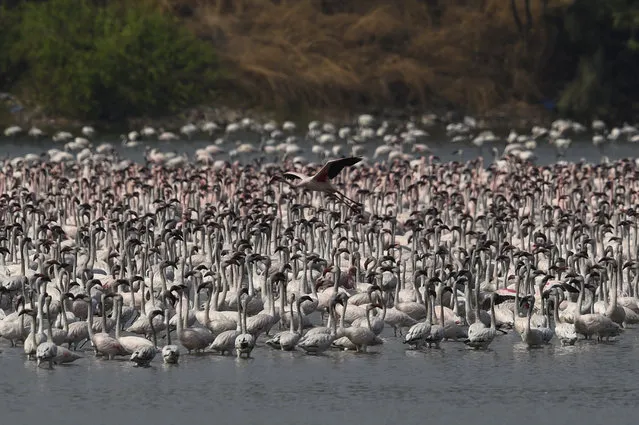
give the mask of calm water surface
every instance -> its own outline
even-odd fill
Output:
[[[629,328],[616,343],[600,344],[580,341],[577,346],[564,348],[557,345],[529,351],[514,334],[497,337],[487,352],[467,351],[462,343],[443,343],[441,350],[409,351],[387,329],[385,346],[371,348],[372,353],[331,352],[319,357],[307,356],[300,352],[284,353],[265,347],[261,338],[249,361],[214,355],[182,355],[179,366],[165,366],[158,355],[150,368],[135,368],[126,360],[107,361],[95,358],[91,352],[70,366],[57,366],[55,370],[37,369],[34,362],[26,360],[21,348],[12,348],[3,340],[0,345],[0,424],[46,423],[50,425],[67,424],[77,421],[94,425],[122,423],[185,424],[214,423],[261,424],[452,424],[498,425],[503,423],[522,424],[630,424],[636,422],[639,381],[636,372],[639,361],[639,330]],[[12,157],[63,146],[47,141],[22,140],[2,140],[3,155]],[[428,145],[443,160],[459,159],[453,151],[463,147],[465,160],[480,154],[478,148],[442,141],[427,140]],[[571,161],[585,160],[598,162],[603,152],[587,141],[573,143],[564,159]],[[149,142],[148,146],[190,154],[212,141],[201,140],[190,142]],[[637,147],[629,143],[617,143],[606,148],[604,154],[612,159],[637,156]],[[536,151],[538,163],[547,164],[556,161],[555,149],[542,141]],[[145,143],[136,148],[126,148],[111,140],[126,158],[142,161]],[[489,146],[482,151],[486,159],[492,158]],[[370,156],[377,144],[372,143],[368,147]],[[495,143],[501,151],[505,144]]]
[[[639,144],[622,141],[608,144],[603,148],[595,147],[590,140],[590,136],[586,135],[574,140],[563,157],[558,157],[556,148],[545,140],[539,140],[535,153],[537,157],[535,162],[541,165],[546,165],[561,160],[576,162],[582,160],[599,163],[603,155],[612,160],[623,158],[634,158],[639,156]],[[122,157],[143,163],[145,148],[156,148],[163,152],[172,151],[178,154],[186,154],[193,160],[195,151],[213,143],[215,138],[180,141],[143,141],[136,147],[126,147],[122,145],[119,138],[114,136],[97,138],[94,142],[94,147],[103,142],[111,142]],[[504,150],[505,142],[486,143],[481,150],[468,142],[453,143],[446,139],[445,135],[435,135],[431,138],[426,138],[423,142],[427,144],[434,154],[439,156],[442,161],[460,160],[460,156],[455,151],[463,149],[462,160],[469,160],[483,155],[486,164],[493,159],[492,147],[496,147],[500,153]],[[0,135],[0,146],[2,150],[2,157],[14,157],[32,153],[43,153],[52,148],[63,149],[65,143],[55,143],[48,139],[35,140],[27,136],[23,136],[17,139],[4,138]],[[228,152],[235,148],[238,141],[259,143],[259,137],[253,133],[247,133],[240,135],[235,135],[220,146],[227,151],[215,158],[228,159]],[[322,161],[311,150],[313,143],[301,139],[296,143],[305,150],[299,154],[311,160]],[[364,144],[365,154],[372,159],[374,151],[382,142],[377,139]],[[244,161],[256,158],[256,154],[245,154],[234,159]],[[342,151],[343,155],[349,155],[352,145],[345,145]],[[404,152],[411,153],[411,145],[404,145]],[[385,156],[376,160],[385,160]],[[325,145],[330,149],[331,145]]]
[[[363,423],[370,424],[420,424],[424,423],[493,425],[501,423],[534,424],[603,424],[612,420],[614,424],[630,424],[636,422],[636,398],[639,391],[636,369],[639,356],[639,331],[630,328],[616,343],[600,344],[580,341],[575,347],[550,346],[529,351],[514,333],[498,337],[487,352],[468,351],[462,343],[444,342],[440,350],[408,351],[387,328],[385,345],[371,348],[368,354],[335,351],[319,357],[307,356],[300,352],[284,353],[265,347],[261,338],[250,360],[214,355],[183,355],[178,366],[163,365],[157,356],[150,368],[137,368],[125,360],[108,361],[95,358],[91,352],[74,364],[50,370],[36,368],[35,362],[25,360],[21,347],[12,349],[4,343],[0,357],[0,416],[3,424],[45,423],[52,425],[67,424],[80,417],[94,425],[119,423],[190,424],[204,423],[303,424]]]

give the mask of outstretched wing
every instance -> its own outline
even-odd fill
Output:
[[[316,180],[321,181],[325,181],[331,179],[335,177],[341,172],[343,168],[356,164],[363,159],[360,157],[349,157],[347,158],[342,158],[329,161],[320,169],[316,175]]]
[[[292,171],[291,171],[283,174],[283,177],[293,180],[306,178],[306,176],[300,173]]]

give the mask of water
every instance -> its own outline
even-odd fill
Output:
[[[582,138],[575,139],[562,157],[558,157],[556,148],[544,140],[540,140],[534,152],[537,158],[535,162],[540,165],[548,165],[560,160],[575,162],[582,160],[593,163],[599,163],[603,155],[612,160],[624,158],[636,158],[639,151],[637,144],[623,141],[608,144],[603,148],[594,146],[586,134]],[[196,150],[213,144],[214,138],[208,139],[201,138],[188,141],[143,141],[136,147],[124,147],[116,136],[98,138],[94,143],[94,147],[103,142],[111,142],[122,157],[138,162],[144,162],[145,149],[156,148],[162,152],[174,151],[178,154],[187,154],[192,160]],[[493,160],[492,148],[496,147],[502,153],[507,143],[503,142],[486,143],[481,150],[468,142],[450,142],[445,135],[435,134],[425,140],[431,151],[443,161],[459,160],[460,156],[454,152],[463,149],[462,160],[470,160],[482,156],[487,164]],[[37,140],[24,136],[17,139],[4,138],[0,136],[0,144],[3,156],[12,158],[30,153],[43,153],[52,148],[63,149],[65,143],[55,143],[50,140]],[[252,132],[234,136],[220,146],[227,152],[216,157],[216,159],[229,159],[228,152],[236,147],[236,141],[259,143],[257,135]],[[312,143],[301,138],[297,144],[305,150],[299,154],[313,161],[323,161],[311,152]],[[366,155],[372,158],[376,147],[383,143],[379,139],[364,144]],[[235,158],[242,161],[257,158],[258,154],[244,154]],[[342,151],[345,156],[350,153],[351,145],[346,145]],[[404,145],[404,152],[411,153],[411,145]]]
[[[627,330],[616,343],[604,344],[580,341],[575,347],[550,346],[537,350],[528,350],[514,333],[498,337],[487,352],[468,351],[462,343],[444,342],[440,350],[410,351],[387,328],[384,332],[385,345],[371,348],[368,354],[333,351],[318,357],[307,356],[300,352],[284,353],[265,347],[261,338],[249,361],[214,355],[186,355],[184,350],[178,366],[165,366],[158,355],[150,368],[136,368],[126,360],[105,361],[88,352],[73,364],[49,370],[36,368],[35,362],[26,360],[21,348],[11,348],[5,340],[0,343],[0,424],[46,423],[52,425],[72,423],[79,420],[94,425],[121,423],[187,424],[218,423],[298,425],[355,424],[456,424],[493,425],[501,423],[526,424],[601,424],[612,420],[616,424],[630,424],[636,421],[636,397],[639,387],[634,371],[639,352],[638,330]],[[141,162],[146,145],[189,154],[212,142],[200,140],[191,142],[149,142],[134,148],[115,147],[127,158]],[[24,139],[2,142],[5,156],[13,157],[32,152],[43,152],[54,145],[49,141],[34,141]],[[459,158],[452,153],[461,147],[465,152],[464,159],[475,157],[480,151],[475,147],[442,141],[426,142],[443,161]],[[564,158],[570,161],[585,160],[597,162],[603,153],[588,141],[574,142]],[[607,147],[604,153],[612,159],[635,156],[636,148],[630,143],[618,143]],[[541,142],[536,152],[539,164],[547,164],[556,161],[555,148]],[[490,146],[482,151],[486,159],[492,158]],[[370,143],[367,155],[371,154],[377,144]],[[500,151],[505,144],[496,143]]]
[[[49,370],[36,367],[35,362],[26,360],[21,348],[11,348],[3,342],[0,358],[0,414],[5,424],[40,423],[45,417],[49,425],[66,424],[80,415],[93,425],[120,423],[144,423],[165,424],[218,422],[227,423],[324,425],[328,423],[404,424],[439,423],[443,424],[472,423],[477,425],[503,423],[532,424],[600,424],[613,418],[615,424],[632,424],[636,416],[636,396],[639,386],[634,373],[639,350],[636,330],[628,330],[616,343],[600,344],[582,341],[573,347],[551,346],[529,351],[513,333],[497,338],[486,352],[468,351],[462,343],[444,342],[440,350],[410,351],[387,328],[384,332],[385,345],[371,348],[368,354],[334,351],[318,357],[272,350],[260,341],[249,360],[210,354],[182,356],[178,366],[163,365],[157,356],[150,368],[137,368],[125,360],[108,361],[95,358],[91,352],[73,364]]]

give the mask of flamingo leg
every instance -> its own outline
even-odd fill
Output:
[[[354,206],[346,201],[343,197],[339,196],[342,195],[338,192],[329,192],[330,194],[334,196],[335,200],[343,204],[348,207],[352,210],[354,209]]]
[[[343,199],[347,200],[352,203],[352,204],[357,206],[360,207],[362,206],[362,204],[348,197],[344,194],[340,192],[338,192],[343,198]]]
[[[340,192],[339,191],[335,191],[331,193],[341,202],[355,212],[360,212],[361,204],[360,204],[353,200],[349,198]]]

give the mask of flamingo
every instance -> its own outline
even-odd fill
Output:
[[[313,175],[309,176],[293,171],[284,172],[283,177],[299,181],[291,185],[294,187],[307,190],[332,194],[338,197],[339,200],[357,212],[362,205],[349,198],[338,190],[329,180],[335,177],[346,167],[354,165],[361,161],[363,157],[348,157],[328,161],[320,170]]]
[[[560,291],[554,291],[554,299],[552,298],[548,300],[549,304],[546,308],[552,308],[554,316],[554,333],[560,341],[563,346],[568,345],[573,345],[577,342],[578,336],[574,324],[565,323],[560,319],[558,311],[561,300]]]
[[[93,328],[93,305],[92,300],[88,295],[82,294],[75,296],[88,302],[88,311],[87,321],[89,338],[97,354],[105,355],[110,361],[117,355],[129,355],[117,339],[112,337],[107,332],[94,333]],[[102,315],[103,329],[106,329],[106,317],[104,311],[104,295],[100,293],[99,298],[102,305],[103,314]],[[89,291],[94,286],[100,286],[99,280],[94,279],[87,284],[87,290]]]
[[[290,320],[290,330],[279,332],[270,339],[265,342],[270,347],[284,351],[290,351],[294,349],[301,337],[302,329],[303,325],[301,320],[298,321],[298,328],[296,332],[295,327],[294,320]],[[293,305],[295,304],[297,309],[298,317],[301,317],[301,303],[305,301],[312,301],[311,297],[307,295],[302,296],[299,300],[296,301],[295,294],[292,294],[290,304],[290,311],[293,312]]]
[[[155,328],[152,322],[153,318],[158,315],[164,315],[163,310],[156,309],[151,312],[149,316],[151,325],[152,335],[153,341],[151,345],[143,345],[136,348],[132,353],[129,360],[134,363],[139,367],[149,367],[150,363],[155,357],[158,352],[157,345],[157,337]],[[140,338],[139,336],[134,338]]]
[[[499,295],[493,292],[490,297],[490,319],[491,317],[490,327],[486,327],[479,319],[469,326],[468,331],[468,339],[465,341],[466,345],[472,348],[485,350],[492,342],[497,334],[495,312],[495,305],[502,299]]]
[[[370,316],[373,309],[381,306],[377,304],[368,304],[366,307],[366,316],[368,327],[360,326],[356,326],[344,327],[344,313],[342,314],[340,327],[341,333],[344,337],[348,338],[355,347],[357,352],[367,352],[367,346],[372,345],[377,341],[377,335],[372,330],[372,326],[370,320]],[[348,303],[346,294],[340,294],[340,298],[344,304],[344,311],[346,310]]]
[[[9,315],[0,320],[0,336],[10,341],[12,347],[16,347],[18,341],[23,340],[25,336],[24,315],[19,315],[19,313],[24,307],[25,303],[23,295],[16,296],[16,312]]]
[[[82,356],[66,348],[54,343],[54,336],[52,332],[51,317],[51,311],[50,307],[51,301],[51,296],[47,296],[45,299],[45,306],[49,320],[47,322],[47,341],[40,344],[37,349],[36,353],[37,365],[39,366],[42,361],[47,361],[49,365],[49,369],[52,369],[52,365],[53,363],[57,364],[70,363],[82,357]]]
[[[342,336],[341,329],[337,331],[337,320],[335,316],[335,305],[338,303],[344,306],[342,297],[337,296],[332,299],[329,305],[329,319],[332,323],[332,327],[328,329],[322,328],[315,332],[310,331],[300,339],[297,345],[308,354],[315,355],[321,354],[328,349],[337,338]]]
[[[530,348],[537,348],[542,346],[546,343],[544,333],[541,329],[535,328],[531,328],[531,324],[532,312],[534,308],[535,299],[533,295],[523,299],[519,303],[529,303],[529,308],[528,308],[526,324],[521,336],[522,341]]]
[[[236,339],[242,332],[243,316],[240,302],[237,302],[237,312],[238,318],[236,328],[235,330],[230,330],[224,331],[217,335],[209,347],[211,349],[218,352],[224,356],[225,352],[230,354],[235,346]],[[241,294],[248,293],[248,288],[244,288],[236,295],[239,301]]]
[[[575,329],[578,334],[584,335],[585,339],[589,339],[592,335],[597,334],[598,340],[601,340],[604,336],[608,339],[612,336],[617,336],[622,332],[622,328],[618,324],[614,323],[611,319],[601,314],[581,314],[585,289],[585,286],[583,278],[578,279],[580,286],[580,290],[574,317],[574,321]],[[588,275],[589,280],[593,278],[593,273]]]
[[[170,328],[168,324],[169,322],[169,309],[165,307],[164,314],[165,321],[166,327],[166,337],[167,343],[162,349],[162,356],[165,364],[177,364],[179,360],[180,355],[180,351],[178,346],[171,343]]]
[[[114,295],[110,294],[106,296],[114,297],[115,305],[114,304],[116,318],[115,337],[124,349],[126,351],[131,354],[139,350],[139,354],[143,353],[147,355],[151,352],[144,351],[140,351],[144,348],[154,348],[155,346],[152,342],[145,338],[136,336],[120,336],[120,330],[121,328],[120,323],[122,304],[123,300],[121,295],[117,294]],[[153,324],[151,315],[149,315],[149,323],[153,336],[155,333],[155,329]],[[153,317],[157,316],[157,310],[153,310]]]
[[[432,324],[432,317],[428,312],[432,309],[429,301],[425,301],[426,313],[426,318],[421,322],[412,325],[406,334],[403,341],[404,344],[409,344],[412,348],[417,349],[421,348],[426,342],[426,341],[430,336]],[[430,296],[436,296],[435,291],[429,288],[426,295],[430,298]]]
[[[236,336],[234,344],[236,349],[237,357],[240,358],[244,355],[249,358],[252,351],[255,346],[255,339],[252,334],[248,333],[247,326],[247,313],[248,295],[242,299],[238,300],[238,304],[242,312],[241,321],[241,333]]]

